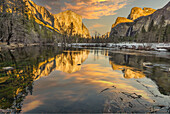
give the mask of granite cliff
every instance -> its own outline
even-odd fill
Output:
[[[116,25],[117,25],[121,23],[132,22],[133,22],[133,20],[128,19],[124,17],[118,17],[115,22],[112,26],[113,29]]]
[[[146,16],[151,14],[155,12],[157,10],[150,8],[142,8],[144,9],[137,7],[133,7],[135,8],[132,8],[131,12],[127,18],[123,17],[118,17],[115,22],[112,26],[113,29],[116,25],[117,25],[121,23],[134,22],[134,20],[143,16]]]
[[[169,29],[170,19],[170,1],[167,5],[162,8],[155,11],[152,9],[148,8],[144,8],[143,10],[139,8],[133,8],[130,15],[127,17],[130,19],[136,19],[132,21],[134,22],[127,22],[121,23],[111,29],[110,37],[118,37],[116,38],[125,37],[134,37],[139,34],[143,32],[148,32],[152,31],[148,29],[156,29],[153,31],[157,31],[162,27],[167,27],[167,29]],[[142,13],[145,12],[147,13]],[[146,15],[141,15],[144,14]],[[159,35],[161,35],[160,33]],[[160,39],[159,37],[158,39]],[[151,13],[153,14],[150,14]],[[148,15],[149,14],[151,15]]]
[[[69,11],[62,12],[58,14],[53,14],[51,13],[44,7],[36,5],[33,1],[29,0],[25,2],[27,2],[27,5],[30,11],[29,13],[33,15],[33,16],[36,20],[37,23],[42,24],[49,28],[54,29],[54,30],[59,32],[63,34],[64,33],[70,34],[70,28],[71,24],[73,26],[72,29],[73,29],[72,32],[73,32],[72,35],[77,35],[75,34],[81,35],[81,36],[86,38],[90,37],[90,35],[89,31],[85,26],[82,21],[82,17],[74,12],[69,10]]]
[[[132,8],[131,12],[128,17],[128,19],[134,20],[138,18],[143,16],[147,16],[154,13],[156,10],[151,8],[146,8],[146,7],[142,9],[143,8],[135,7],[133,8]]]

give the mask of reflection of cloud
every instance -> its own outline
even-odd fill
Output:
[[[34,101],[33,101],[25,105],[24,105],[23,109],[23,113],[26,112],[30,111],[37,108],[39,106],[43,104],[41,101],[37,100],[36,100]]]
[[[65,3],[65,7],[62,8],[62,11],[68,10],[72,10],[79,14],[80,16],[81,14],[83,18],[90,19],[98,19],[102,16],[114,15],[116,14],[115,11],[122,8],[127,4],[126,1],[128,0],[87,0],[79,1],[81,0],[76,0],[74,5],[70,3],[66,2]]]
[[[114,85],[119,88],[119,90],[126,92],[136,93],[142,95],[146,100],[147,98],[149,102],[150,101],[152,100],[148,97],[147,92],[143,91],[145,90],[140,90],[133,86],[130,81],[126,80],[122,80],[122,74],[121,74],[117,72],[113,72],[113,70],[109,67],[103,67],[98,64],[86,64],[88,65],[84,65],[81,71],[82,72],[72,73],[74,74],[69,74],[69,78],[76,77],[77,81],[79,81],[86,80],[88,83],[93,84],[98,86],[98,89],[102,90],[101,89],[101,88],[105,89],[106,87],[110,87]]]
[[[107,93],[114,94],[125,99],[125,96],[121,96],[122,91],[123,92],[129,94],[139,95],[143,96],[141,100],[148,102],[153,103],[153,101],[150,95],[152,95],[138,83],[134,80],[128,80],[123,78],[122,73],[117,72],[113,71],[111,67],[106,67],[102,66],[99,64],[85,64],[84,66],[83,64],[81,71],[76,72],[71,74],[63,73],[55,71],[48,77],[44,78],[42,78],[35,83],[34,90],[35,91],[34,95],[38,93],[37,98],[41,98],[41,100],[47,107],[47,111],[49,107],[55,108],[54,107],[54,106],[58,106],[56,110],[59,111],[65,109],[69,109],[70,112],[74,112],[84,107],[88,105],[87,109],[92,106],[93,106],[97,105],[95,103],[99,104],[100,99],[104,97],[109,97]],[[152,85],[151,88],[155,89],[157,90],[156,86],[151,83],[148,83],[148,87],[150,87],[149,85]],[[28,102],[28,103],[35,99],[28,98],[23,102]],[[114,101],[119,98],[113,96],[113,97],[110,101],[110,102],[114,102]],[[101,94],[98,94],[103,90],[107,88],[109,88],[110,89],[106,91]],[[134,102],[134,99],[129,99],[128,103],[130,101]],[[78,107],[77,108],[77,104],[85,104]],[[45,107],[40,107],[36,110],[42,110],[40,109]],[[116,87],[116,89],[113,89],[112,85]],[[141,106],[136,109],[140,110]],[[26,112],[25,109],[24,112]],[[102,104],[103,106],[103,101]]]

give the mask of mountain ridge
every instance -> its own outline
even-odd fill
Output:
[[[141,17],[150,15],[156,11],[155,9],[144,7],[143,9],[139,7],[133,7],[131,10],[131,11],[127,18],[123,17],[117,17],[116,21],[115,22],[112,26],[112,29],[118,25],[118,24],[125,23],[133,22],[137,19]]]
[[[37,5],[36,3],[31,0],[28,0],[27,3],[28,8],[29,8],[34,16],[34,19],[35,17],[37,23],[42,24],[62,34],[66,33],[69,34],[70,30],[68,30],[70,25],[71,25],[72,22],[73,24],[76,29],[73,28],[73,35],[77,35],[76,34],[83,36],[81,37],[89,38],[90,36],[89,30],[85,26],[82,21],[82,16],[81,16],[74,12],[70,10],[69,10],[62,12],[61,12],[57,14],[53,14],[46,9],[45,7]],[[69,15],[67,14],[71,13],[73,15],[74,19]],[[60,20],[60,19],[63,18],[67,18],[67,22],[66,19],[62,20]],[[77,20],[79,20],[79,23],[77,23]],[[65,24],[67,25],[63,25],[63,23]],[[62,17],[63,16],[65,17]]]
[[[134,20],[135,21],[130,23],[128,22],[119,24],[113,28],[111,30],[110,37],[118,37],[114,39],[120,40],[120,37],[137,37],[137,35],[139,35],[138,38],[141,34],[142,36],[142,37],[146,37],[144,34],[146,35],[146,33],[150,32],[149,36],[148,37],[153,37],[153,34],[155,35],[154,37],[160,37],[158,38],[151,38],[149,42],[156,42],[154,41],[160,42],[162,38],[161,39],[163,33],[158,33],[161,31],[158,29],[162,28],[161,32],[166,32],[165,29],[169,30],[168,25],[170,24],[170,2],[169,2],[162,8],[157,10],[153,13],[149,15],[145,16],[142,16]],[[168,36],[166,36],[167,41],[169,41],[168,38]],[[147,39],[145,38],[145,40],[143,41],[147,42]],[[139,37],[140,41],[144,39],[140,38]],[[169,35],[168,33],[164,33],[164,34]],[[156,36],[155,34],[160,34]],[[158,41],[155,39],[159,39]],[[166,27],[167,25],[167,28],[164,27]],[[143,35],[142,34],[143,31]]]
[[[139,18],[143,16],[147,16],[153,14],[156,10],[151,8],[145,7],[143,9],[139,7],[133,7],[131,10],[130,14],[128,15],[127,19],[134,20]]]

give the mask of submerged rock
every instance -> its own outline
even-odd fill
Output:
[[[4,67],[1,69],[6,70],[14,70],[14,68],[12,67]]]
[[[153,64],[149,62],[144,62],[143,65],[145,67],[149,67],[153,66]]]

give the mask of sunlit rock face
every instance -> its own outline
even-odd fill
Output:
[[[113,28],[117,25],[121,23],[132,22],[134,21],[129,19],[128,19],[124,17],[119,17],[115,20],[117,21],[112,25],[112,29]]]
[[[113,31],[112,29],[111,34],[113,34],[115,29],[115,32],[117,28],[118,30],[122,31],[119,29],[122,29],[123,27],[119,28],[120,27],[116,28],[113,28],[116,27],[118,24],[123,23],[127,23],[134,22],[134,20],[143,16],[146,16],[154,13],[156,10],[151,8],[142,8],[144,9],[137,7],[133,7],[135,8],[132,8],[131,12],[128,17],[129,18],[122,17],[118,17],[113,25],[112,26]],[[125,33],[120,33],[122,32],[118,33],[122,35],[120,36],[124,36],[127,34]],[[123,31],[128,31],[125,29],[125,30],[123,29]],[[125,28],[129,28],[125,26],[124,27]],[[121,26],[120,24],[119,26]]]
[[[73,35],[74,35],[78,34],[83,36],[84,37],[90,37],[89,31],[88,30],[85,26],[82,21],[82,16],[81,16],[70,10],[64,12],[62,12],[55,15],[55,20],[58,20],[58,22],[54,21],[57,22],[53,24],[56,25],[58,25],[59,23],[60,27],[58,27],[61,32],[64,28],[64,31],[68,31],[66,32],[70,33],[69,28],[71,27],[71,23],[73,23]]]
[[[38,79],[42,77],[43,76],[48,76],[52,71],[56,70],[61,71],[67,73],[73,73],[77,71],[81,70],[81,65],[88,57],[89,51],[85,50],[86,51],[70,51],[72,52],[68,51],[64,52],[65,53],[60,54],[53,58],[49,58],[49,59],[43,62],[39,63],[39,64],[38,68],[35,68],[33,74],[34,72],[35,78],[36,79]]]
[[[81,37],[89,38],[90,36],[89,30],[86,28],[82,21],[82,17],[74,12],[70,11],[68,11],[62,12],[58,14],[53,14],[51,13],[44,7],[36,5],[33,1],[29,0],[26,2],[28,7],[30,10],[30,14],[32,14],[36,20],[37,23],[42,24],[61,33],[63,34],[64,33],[63,30],[69,34],[70,34],[70,26],[72,22],[73,24],[73,31],[72,35],[73,35],[77,34],[83,36]]]
[[[164,18],[165,24],[163,26],[169,25],[170,23],[170,1],[166,6],[161,9],[155,11],[154,9],[148,8],[140,9],[142,8],[136,8],[136,7],[132,9],[131,13],[128,17],[129,19],[133,19],[135,21],[130,23],[129,22],[125,23],[121,23],[111,29],[110,37],[118,37],[116,38],[123,37],[129,37],[137,35],[137,34],[142,32],[142,27],[144,27],[147,33],[148,31],[149,26],[153,20],[154,26],[158,25],[159,28],[161,24],[161,20],[163,16]]]
[[[146,7],[142,9],[143,8],[135,7],[133,8],[132,8],[131,12],[128,17],[128,19],[134,20],[140,17],[149,15],[154,13],[156,10],[151,8],[146,8]]]

